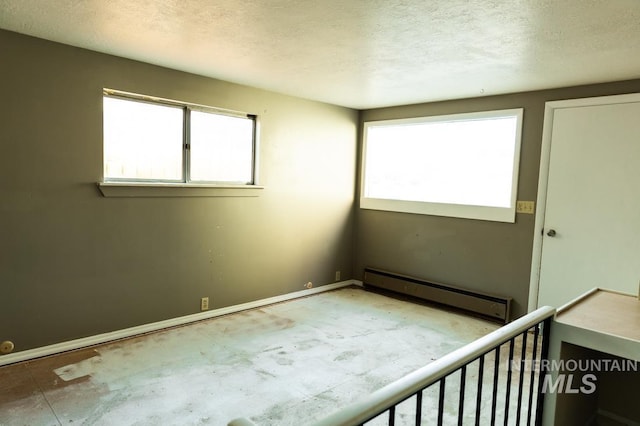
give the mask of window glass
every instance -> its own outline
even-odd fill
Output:
[[[521,109],[449,116],[373,122],[365,123],[365,141],[364,145],[361,207],[376,209],[504,221],[513,221],[515,217],[515,207],[522,113]]]
[[[178,182],[219,183],[231,185],[241,185],[254,184],[255,116],[166,100],[158,100],[138,95],[127,94],[106,89],[103,99],[104,153],[104,181]]]
[[[182,167],[183,113],[181,108],[108,97],[104,97],[104,179],[148,180],[177,181],[182,180]]]
[[[190,176],[192,181],[226,182],[237,183],[248,183],[252,182],[253,156],[253,119],[196,111],[192,111],[190,122],[191,126],[190,143]]]

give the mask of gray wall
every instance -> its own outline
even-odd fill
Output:
[[[199,312],[200,297],[209,296],[212,309],[301,290],[308,281],[321,285],[333,282],[336,270],[341,270],[343,280],[352,278],[353,213],[358,115],[356,111],[223,82],[11,33],[0,30],[1,79],[0,134],[0,340],[14,340],[17,351]],[[262,196],[255,198],[103,198],[95,186],[102,177],[102,91],[105,87],[258,114],[261,126],[260,152]]]
[[[356,278],[361,279],[363,267],[370,266],[486,292],[513,297],[513,312],[516,317],[525,314],[527,309],[533,238],[534,215],[518,214],[514,224],[368,210],[356,210]],[[524,115],[518,193],[518,200],[536,200],[545,101],[627,93],[640,91],[640,80],[633,81],[533,92],[378,109],[363,111],[361,115],[362,121],[415,117],[524,107]]]
[[[358,120],[358,112],[162,68],[6,32],[0,31],[1,76],[0,139],[0,340],[14,340],[17,351],[198,312],[200,297],[210,296],[212,309],[301,290],[308,280],[319,286],[333,281],[336,269],[342,271],[342,279],[361,278],[364,266],[372,266],[475,289],[513,296],[516,316],[526,312],[533,234],[533,215],[518,215],[516,224],[509,224],[354,209]],[[261,183],[267,187],[259,198],[103,198],[95,187],[102,174],[102,129],[101,98],[104,87],[259,114],[261,125]],[[362,120],[387,119],[519,107],[525,108],[519,189],[520,200],[536,200],[544,101],[640,91],[640,80],[627,82],[363,111]]]

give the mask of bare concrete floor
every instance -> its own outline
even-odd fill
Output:
[[[354,288],[339,290],[217,318],[143,336],[0,368],[0,425],[226,425],[233,417],[247,417],[259,425],[304,425],[317,420],[447,353],[498,328],[495,323]]]

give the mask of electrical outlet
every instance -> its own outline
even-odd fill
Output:
[[[339,270],[335,272],[335,281],[340,281],[341,277],[341,271]]]
[[[516,206],[516,212],[519,213],[530,214],[534,214],[535,206],[535,202],[533,201],[517,201]]]
[[[202,297],[201,300],[201,311],[205,311],[209,309],[209,297]]]

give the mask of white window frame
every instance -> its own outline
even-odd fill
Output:
[[[190,103],[120,91],[106,88],[103,91],[103,98],[110,97],[137,102],[146,102],[151,104],[177,107],[183,109],[182,161],[182,180],[162,180],[127,178],[109,178],[104,176],[98,186],[103,195],[107,197],[172,197],[227,196],[258,196],[263,187],[258,184],[258,151],[259,125],[257,115]],[[251,180],[247,182],[236,182],[224,181],[220,182],[196,181],[191,181],[189,159],[190,155],[189,124],[191,111],[196,111],[249,119],[253,121],[253,131],[251,167]],[[102,169],[104,174],[104,160],[103,158]]]
[[[423,117],[363,122],[363,140],[361,156],[360,195],[360,208],[365,209],[389,211],[482,220],[494,221],[511,223],[515,222],[522,130],[523,112],[523,108],[511,109]],[[410,124],[477,120],[515,116],[517,120],[511,178],[511,189],[509,206],[501,207],[461,204],[453,204],[434,202],[413,201],[397,199],[370,198],[366,196],[367,172],[367,135],[370,128],[378,126],[400,126]]]

